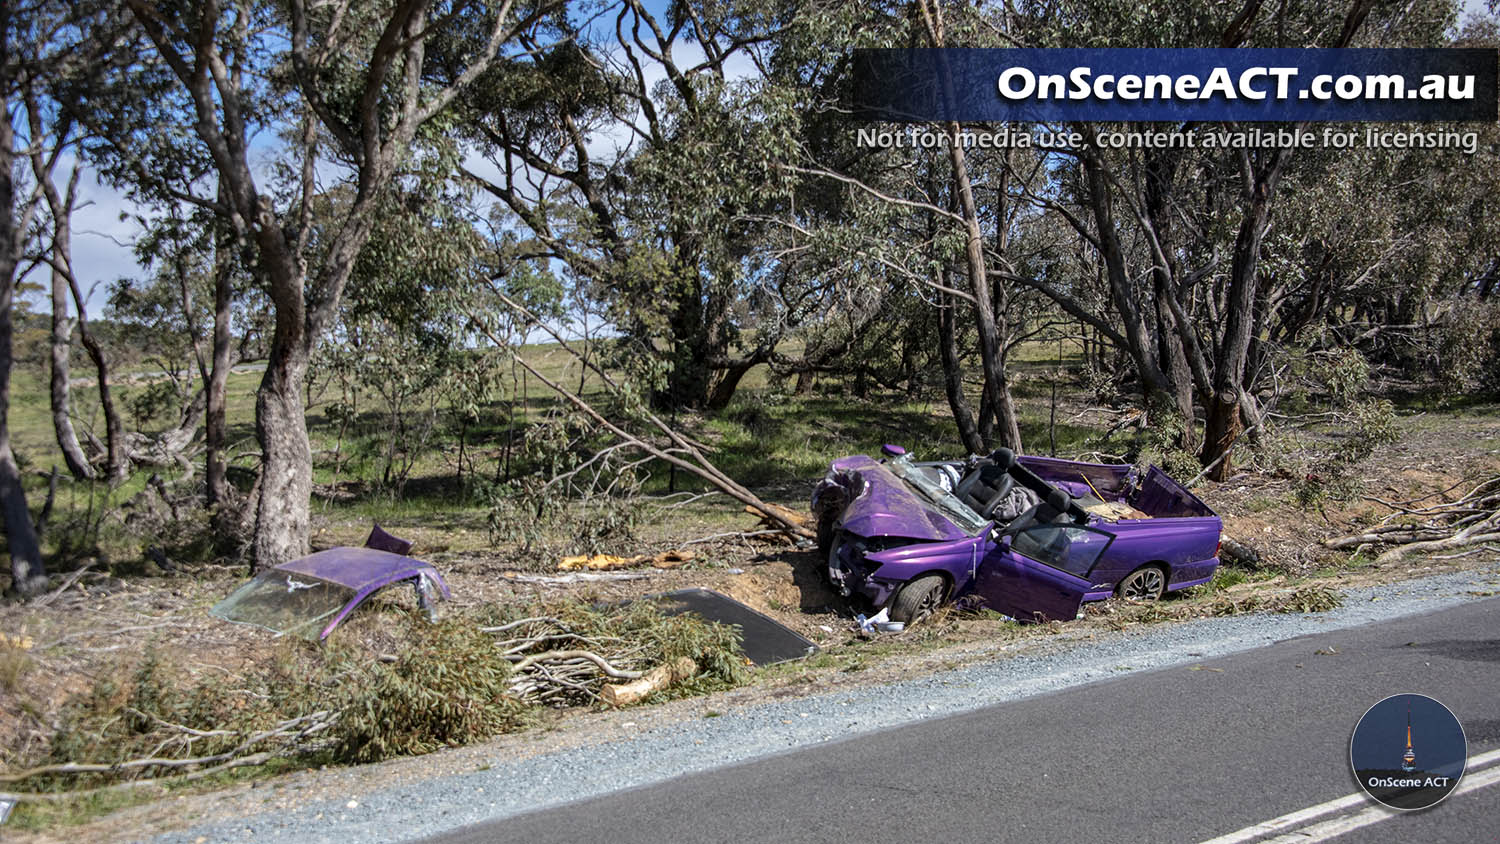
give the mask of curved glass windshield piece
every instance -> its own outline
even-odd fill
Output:
[[[283,635],[290,634],[316,641],[327,620],[345,606],[355,595],[355,591],[348,587],[304,575],[292,575],[271,570],[244,584],[210,610],[211,614],[230,621],[255,625]]]
[[[889,460],[886,465],[889,470],[908,484],[934,505],[958,527],[971,536],[979,533],[989,522],[978,514],[955,495],[932,479],[911,461],[910,455],[906,454]]]

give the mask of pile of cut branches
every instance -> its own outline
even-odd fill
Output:
[[[1380,504],[1393,511],[1363,533],[1323,541],[1331,549],[1353,549],[1354,553],[1368,553],[1378,547],[1386,548],[1376,559],[1376,563],[1386,563],[1411,555],[1467,548],[1471,550],[1435,558],[1446,559],[1495,549],[1487,543],[1500,543],[1500,475],[1485,480],[1454,501],[1417,507],[1424,499],[1405,502],[1393,502],[1370,496],[1365,499]]]
[[[275,661],[231,684],[216,676],[195,676],[151,652],[125,676],[101,678],[96,687],[69,702],[47,747],[26,759],[0,750],[0,795],[27,803],[62,800],[104,791],[198,780],[233,768],[262,765],[276,759],[358,764],[464,745],[527,726],[540,706],[627,705],[665,694],[696,694],[738,683],[747,674],[737,629],[689,615],[664,616],[650,600],[623,607],[594,607],[573,602],[454,613],[434,625],[420,612],[397,609],[345,626],[343,640],[318,647],[289,641]],[[382,651],[395,639],[395,653],[374,652],[356,636],[359,625],[380,630]]]
[[[479,629],[496,637],[496,644],[511,667],[509,692],[522,701],[556,707],[623,702],[638,698],[620,693],[625,684],[647,696],[678,682],[696,679],[699,683],[724,684],[737,682],[745,672],[735,629],[705,622],[693,616],[662,616],[650,602],[639,602],[614,613],[569,606],[548,615],[532,615]],[[664,666],[673,667],[667,671],[652,670]]]

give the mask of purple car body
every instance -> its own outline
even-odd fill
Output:
[[[1131,466],[1095,464],[1013,454],[1003,448],[987,458],[915,464],[898,446],[885,447],[885,461],[859,455],[838,459],[813,494],[812,511],[818,519],[820,547],[827,556],[830,581],[846,595],[860,595],[877,607],[892,607],[892,617],[909,616],[915,603],[895,600],[907,587],[935,590],[932,603],[955,601],[986,607],[1021,620],[1076,618],[1081,602],[1111,597],[1122,584],[1146,598],[1208,582],[1216,568],[1222,521],[1204,503],[1154,465],[1143,473]],[[1023,511],[1000,515],[997,503],[1017,488],[1030,490],[1021,500],[1032,504]],[[1002,488],[991,495],[988,511],[972,490],[987,491],[978,472]]]
[[[282,634],[292,633],[316,640],[324,639],[373,593],[393,584],[410,581],[417,590],[419,602],[428,608],[440,593],[443,599],[451,598],[446,582],[431,564],[408,556],[374,548],[344,546],[321,551],[269,569],[240,587],[211,610],[212,614],[228,620],[264,627]]]

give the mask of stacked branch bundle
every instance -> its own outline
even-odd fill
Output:
[[[686,656],[655,667],[645,664],[646,648],[641,644],[632,644],[622,637],[576,631],[560,618],[536,616],[481,630],[497,637],[497,645],[512,667],[511,693],[525,701],[559,707],[599,703],[619,706],[637,702],[654,693],[698,674],[698,665]]]
[[[1361,533],[1324,541],[1327,547],[1335,549],[1351,549],[1356,553],[1369,553],[1378,548],[1385,548],[1376,558],[1376,563],[1387,563],[1411,555],[1467,549],[1448,558],[1482,551],[1491,543],[1500,543],[1500,475],[1479,483],[1454,501],[1435,504],[1421,504],[1425,499],[1403,502],[1392,502],[1374,497],[1366,497],[1393,510],[1376,525]]]

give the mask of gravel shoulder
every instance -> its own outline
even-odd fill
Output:
[[[1111,630],[1089,625],[1050,636],[941,649],[888,669],[854,675],[791,677],[780,682],[652,707],[572,716],[561,731],[545,728],[454,751],[359,768],[301,772],[209,794],[186,795],[127,810],[65,833],[70,840],[121,839],[156,842],[414,840],[481,821],[497,819],[929,718],[936,718],[1136,672],[1180,666],[1296,637],[1423,613],[1494,595],[1500,590],[1500,564],[1488,563],[1479,568],[1392,583],[1345,588],[1343,607],[1325,613],[1220,617]]]

